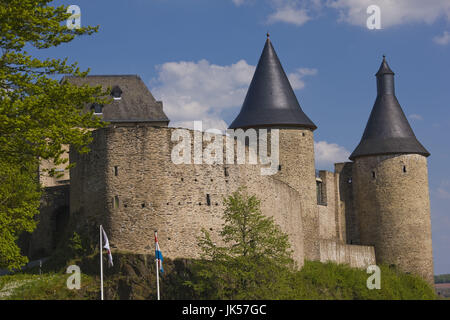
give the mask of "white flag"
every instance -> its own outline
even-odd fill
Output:
[[[113,262],[110,248],[108,239],[106,234],[103,228],[102,229],[102,230],[104,238],[104,243],[105,241],[104,247],[107,251],[108,255],[108,262],[109,266],[113,266]]]

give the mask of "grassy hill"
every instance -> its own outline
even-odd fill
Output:
[[[381,266],[381,290],[369,290],[366,286],[366,282],[369,275],[363,270],[355,269],[345,265],[338,265],[334,263],[306,262],[302,270],[293,274],[293,280],[287,289],[285,297],[271,297],[275,299],[337,299],[341,300],[368,299],[437,299],[433,289],[426,282],[419,278],[385,266]],[[78,300],[99,298],[99,264],[97,255],[86,257],[71,261],[66,265],[75,264],[79,265],[83,273],[80,290],[70,290],[65,286],[69,274],[64,273],[66,268],[61,268],[58,272],[47,272],[41,275],[35,274],[37,271],[0,277],[0,299],[31,299],[35,300],[44,299]],[[154,257],[150,255],[142,255],[114,252],[114,268],[105,268],[105,299],[156,299]],[[192,261],[180,259],[173,260],[165,259],[164,264],[165,273],[161,277],[161,299],[209,299],[205,296],[198,296],[185,282],[193,277],[192,270]]]

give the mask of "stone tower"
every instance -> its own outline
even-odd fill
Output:
[[[374,245],[377,263],[384,263],[397,266],[400,270],[420,275],[431,283],[433,282],[433,268],[430,211],[427,164],[429,153],[416,138],[395,95],[394,84],[394,74],[383,57],[382,65],[376,75],[377,81],[377,97],[360,143],[349,158],[353,161],[353,189],[355,193],[355,207],[359,220],[361,245]]]
[[[318,225],[314,155],[314,146],[313,131],[317,128],[302,110],[294,93],[270,40],[267,34],[267,39],[241,110],[239,114],[230,126],[230,129],[244,129],[255,128],[279,129],[279,156],[280,164],[278,172],[274,177],[288,184],[300,194],[302,208],[298,208],[302,212],[305,252],[305,258],[311,260],[320,260],[319,247],[317,239],[319,229]]]

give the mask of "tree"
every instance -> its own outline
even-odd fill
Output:
[[[105,125],[90,113],[82,112],[82,108],[89,103],[107,103],[106,94],[100,87],[76,86],[64,80],[60,82],[56,77],[64,75],[85,77],[89,70],[81,72],[76,63],[68,64],[68,59],[48,59],[42,60],[35,58],[24,49],[42,50],[70,42],[77,36],[88,35],[98,31],[98,27],[85,27],[71,30],[65,25],[69,15],[66,6],[52,7],[49,0],[0,0],[0,46],[1,50],[0,63],[0,180],[8,185],[2,186],[2,190],[8,194],[8,201],[4,201],[0,206],[0,267],[15,268],[26,262],[26,258],[20,256],[16,241],[22,231],[31,232],[35,225],[32,221],[39,208],[39,187],[36,175],[38,162],[42,159],[50,159],[57,165],[67,162],[60,157],[64,152],[63,145],[70,145],[75,150],[82,153],[90,151],[87,146],[92,140],[89,128],[98,128]],[[20,182],[10,178],[13,174],[19,174]]]
[[[201,258],[194,265],[194,279],[186,284],[194,288],[199,296],[215,299],[279,299],[286,298],[291,292],[290,282],[295,272],[295,264],[291,256],[290,246],[287,235],[281,232],[280,228],[274,223],[273,218],[264,216],[260,209],[260,201],[254,196],[248,194],[245,188],[241,188],[224,200],[225,209],[223,214],[224,224],[219,234],[223,246],[218,245],[212,240],[209,232],[203,229],[203,236],[199,238],[199,245],[202,253]]]
[[[22,164],[18,165],[0,162],[0,266],[5,266],[11,269],[18,268],[23,264],[27,262],[27,259],[21,255],[20,250],[16,243],[18,236],[23,232],[30,232],[34,229],[36,224],[33,218],[40,201],[40,191],[33,174],[38,168],[32,164],[28,167]]]

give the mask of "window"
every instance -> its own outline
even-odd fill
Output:
[[[210,194],[207,194],[206,197],[206,201],[208,206],[210,206],[211,205]]]
[[[374,178],[376,178],[376,174],[375,171],[372,171],[372,178],[376,179]]]
[[[119,198],[118,196],[114,196],[113,203],[113,208],[118,208],[119,206]]]
[[[316,180],[316,184],[317,198],[317,204],[322,205],[326,205],[325,201],[324,200],[323,189],[323,185],[322,181]]]
[[[224,173],[225,177],[228,177],[229,176],[228,169],[226,166],[224,169]]]
[[[281,165],[278,165],[278,171],[281,171],[282,167]]]
[[[407,172],[406,167],[407,166],[403,166],[403,173],[406,173]]]
[[[114,100],[121,100],[122,91],[119,86],[118,87],[117,85],[113,87],[111,91],[111,96],[112,96]]]
[[[118,176],[118,166],[114,166],[114,175],[117,176]]]
[[[90,109],[92,111],[94,111],[94,114],[102,114],[103,105],[95,103],[93,104],[92,105]]]

